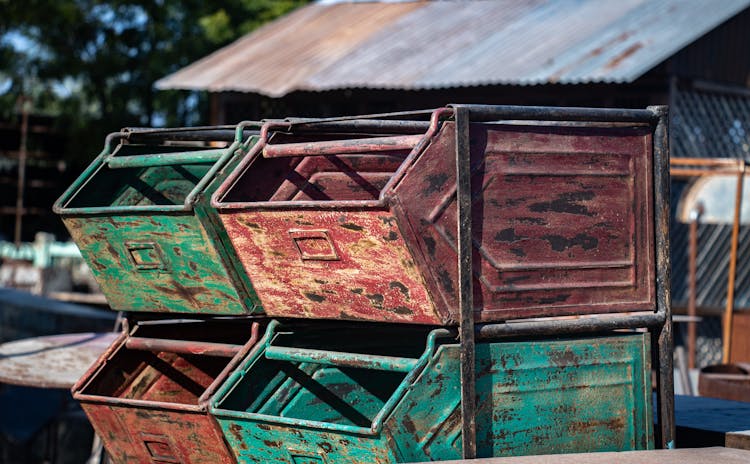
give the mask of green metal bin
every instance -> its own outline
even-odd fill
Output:
[[[103,151],[54,205],[93,273],[113,310],[239,315],[261,312],[259,302],[247,274],[230,257],[234,252],[223,228],[207,204],[211,194],[257,139],[257,123],[244,122],[233,128],[224,127],[151,130],[128,130],[108,136]]]
[[[391,335],[386,330],[374,326],[363,331],[335,330],[336,340],[270,325],[265,336],[211,399],[210,407],[239,463],[275,463],[302,464],[344,462],[386,463],[457,459],[462,458],[459,358],[460,348],[447,329]],[[478,457],[555,453],[634,450],[653,448],[649,339],[647,333],[629,333],[594,337],[478,343],[476,347],[477,435]],[[364,347],[363,340],[374,342]]]

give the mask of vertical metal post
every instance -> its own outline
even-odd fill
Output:
[[[461,314],[460,331],[461,345],[460,364],[461,386],[462,442],[464,460],[476,458],[475,340],[473,307],[472,234],[472,206],[470,144],[470,112],[466,107],[457,106],[455,112],[457,191],[457,199],[458,211],[457,215],[458,251],[459,302]]]
[[[656,330],[657,360],[657,402],[660,430],[659,436],[662,448],[670,449],[675,447],[674,400],[673,341],[670,282],[671,275],[669,249],[670,187],[669,168],[668,111],[666,106],[648,107],[659,118],[653,136],[655,221],[656,293],[658,309],[665,312],[666,316],[664,324]]]
[[[731,241],[731,246],[728,279],[727,300],[723,320],[723,339],[722,362],[726,363],[730,362],[730,349],[731,343],[732,321],[734,302],[735,283],[738,242],[741,208],[743,194],[744,176],[746,167],[744,160],[739,160],[737,179],[734,214]]]
[[[691,211],[689,229],[689,257],[688,310],[688,316],[691,318],[688,322],[688,338],[687,342],[688,356],[688,368],[693,369],[696,365],[696,347],[697,329],[695,319],[697,315],[696,304],[697,291],[696,287],[697,261],[697,234],[698,224],[701,213],[700,204],[695,210]]]
[[[17,195],[16,204],[15,219],[14,240],[17,247],[21,245],[22,222],[24,211],[24,197],[26,178],[27,150],[28,122],[28,115],[29,111],[26,97],[22,95],[18,100],[20,102],[22,118],[20,140],[18,166]]]

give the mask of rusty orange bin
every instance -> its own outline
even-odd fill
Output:
[[[227,446],[220,429],[207,412],[208,399],[256,343],[261,323],[245,320],[184,322],[160,321],[139,323],[128,333],[123,333],[77,383],[72,390],[73,396],[80,403],[114,463],[235,463],[233,455]]]
[[[453,107],[433,111],[430,123],[392,119],[307,120],[265,124],[259,141],[212,196],[212,201],[268,316],[353,319],[431,324],[454,324],[459,320],[457,176],[457,133]],[[654,178],[668,172],[664,160],[654,161],[654,145],[664,142],[664,133],[656,133],[657,109],[633,110],[475,106],[464,106],[471,116],[466,135],[470,155],[471,214],[467,216],[472,228],[473,298],[475,321],[484,322],[534,317],[655,310],[655,248],[654,229]]]

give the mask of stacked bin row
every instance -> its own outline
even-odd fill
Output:
[[[433,111],[429,121],[386,118],[274,121],[200,130],[131,130],[109,138],[104,151],[55,205],[115,310],[127,311],[134,322],[73,389],[115,462],[409,462],[466,457],[462,365],[468,344],[455,328],[462,322],[460,223],[457,156],[461,130],[451,107]],[[579,113],[545,109],[528,117],[522,108],[510,109],[525,117],[468,124],[473,318],[480,338],[474,347],[476,449],[468,455],[489,456],[644,449],[655,446],[651,407],[651,345],[664,349],[664,330],[655,330],[665,311],[656,263],[661,233],[653,218],[659,215],[657,180],[663,167],[655,162],[653,110],[642,111],[637,122],[628,113],[598,112],[623,121],[592,124],[577,122]],[[556,329],[513,330],[552,318]],[[180,312],[193,322],[168,321]],[[661,398],[670,380],[659,382]],[[610,331],[640,327],[651,331]]]

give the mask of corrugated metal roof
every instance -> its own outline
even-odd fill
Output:
[[[376,2],[321,2],[311,4],[273,22],[185,68],[158,81],[156,87],[221,91],[255,92],[280,97],[295,90],[322,90],[359,87],[416,89],[494,84],[522,84],[608,82],[631,82],[710,30],[749,6],[750,0],[724,0],[716,2],[701,0],[489,0],[455,1]]]

